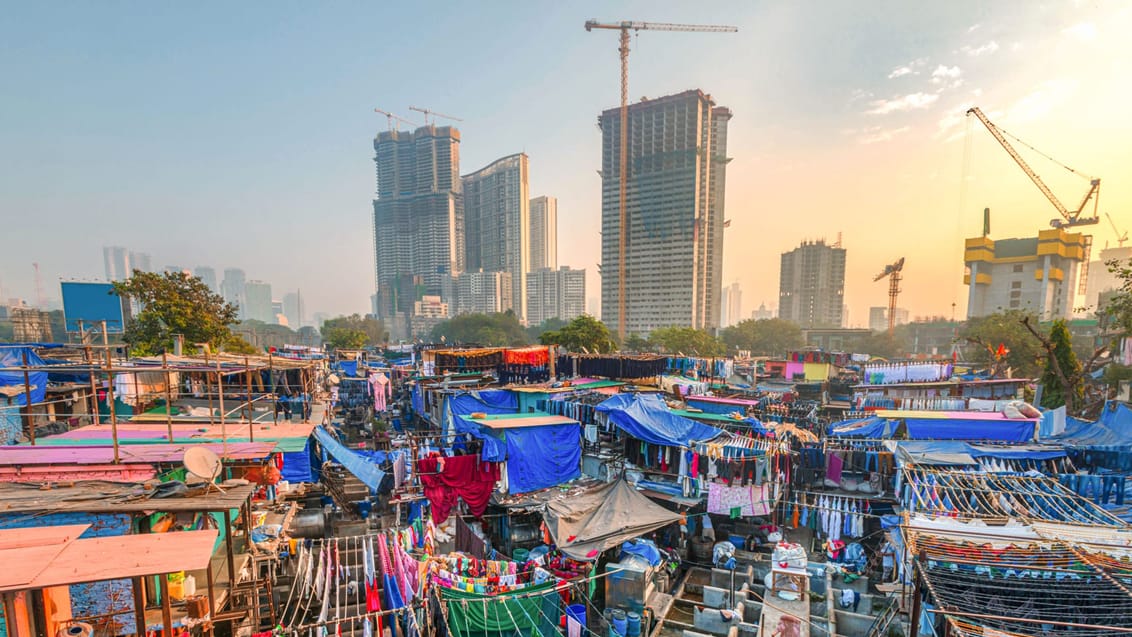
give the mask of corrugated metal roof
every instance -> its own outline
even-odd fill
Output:
[[[275,442],[231,443],[190,443],[122,445],[119,449],[119,464],[147,464],[180,463],[186,450],[195,446],[205,446],[227,461],[264,460],[275,452]],[[0,466],[67,465],[114,464],[114,451],[112,446],[85,446],[0,446]]]

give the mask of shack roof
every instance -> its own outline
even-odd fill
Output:
[[[54,485],[27,483],[0,483],[0,514],[13,513],[72,512],[99,513],[124,513],[154,511],[173,512],[197,512],[231,510],[241,508],[257,487],[250,485],[222,487],[223,491],[212,490],[206,493],[202,489],[181,497],[154,498],[155,491],[142,484],[90,480]]]
[[[175,443],[214,443],[226,440],[230,443],[263,442],[274,442],[276,452],[288,452],[303,451],[316,424],[310,423],[295,423],[265,424],[231,423],[223,427],[213,424],[181,423],[173,422],[172,427]],[[78,428],[62,434],[37,439],[37,445],[52,446],[83,446],[112,444],[112,430],[109,424],[93,424]],[[159,424],[137,423],[132,422],[117,424],[117,433],[120,444],[162,444],[168,442],[168,426],[163,423]]]
[[[749,406],[756,407],[760,404],[758,400],[730,397],[717,397],[697,395],[691,395],[686,397],[687,403],[698,402],[742,406]]]
[[[128,535],[79,539],[87,524],[59,527],[47,527],[30,534],[24,529],[0,530],[0,563],[4,564],[0,579],[0,592],[27,590],[106,580],[158,575],[177,571],[202,569],[208,566],[219,532],[211,529],[160,534]]]
[[[957,411],[930,411],[908,410],[876,410],[875,415],[881,418],[897,419],[902,418],[937,420],[991,421],[1016,420],[1037,421],[1037,418],[1010,419],[1000,412]]]
[[[215,452],[225,461],[234,462],[261,461],[275,453],[276,442],[230,442],[222,443],[135,444],[119,446],[119,464],[157,464],[180,463],[183,459],[185,451],[192,447],[203,446]],[[114,463],[114,450],[112,446],[79,445],[79,446],[0,446],[0,466],[73,465],[101,465]]]
[[[554,425],[579,425],[578,421],[567,417],[539,412],[530,412],[515,414],[488,414],[481,418],[474,418],[470,416],[462,416],[463,418],[492,429],[502,429]]]

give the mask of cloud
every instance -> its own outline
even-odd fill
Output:
[[[977,47],[968,46],[964,46],[961,50],[971,57],[977,57],[982,55],[995,53],[1000,47],[996,41],[993,40]]]
[[[961,69],[956,66],[949,67],[945,65],[938,65],[931,75],[933,82],[940,82],[961,77],[962,72]]]
[[[1042,119],[1053,110],[1068,101],[1078,88],[1078,81],[1066,78],[1045,81],[1038,85],[1035,89],[1012,104],[1007,111],[1006,117],[1012,124],[1030,122]]]
[[[977,23],[968,27],[967,32],[971,33],[977,30],[981,27],[981,23]]]
[[[871,127],[864,129],[858,137],[858,142],[862,144],[869,144],[880,143],[890,141],[897,136],[909,132],[912,128],[906,125],[897,128],[889,129],[884,129],[878,126]]]
[[[1064,35],[1084,41],[1091,41],[1097,39],[1098,31],[1096,25],[1090,22],[1082,22],[1062,30]]]
[[[894,69],[888,76],[889,79],[893,79],[907,75],[918,74],[909,66],[901,66]]]
[[[872,102],[872,107],[865,113],[873,115],[883,115],[892,113],[926,108],[938,100],[939,95],[920,92],[917,92],[886,100],[884,99]]]

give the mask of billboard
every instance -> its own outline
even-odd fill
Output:
[[[114,292],[113,285],[109,283],[83,282],[61,282],[61,289],[66,332],[80,332],[80,320],[84,329],[101,328],[101,321],[105,321],[108,333],[123,333],[125,325],[126,312],[124,307],[128,302]]]

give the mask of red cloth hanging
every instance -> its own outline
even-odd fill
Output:
[[[483,462],[476,455],[458,456],[445,458],[435,455],[418,461],[417,467],[426,497],[432,506],[433,519],[439,524],[445,521],[458,498],[463,499],[474,516],[478,518],[484,513],[494,487],[500,476],[499,463]]]
[[[504,364],[521,364],[537,366],[543,366],[549,364],[549,348],[545,346],[530,346],[532,347],[509,349],[503,351]]]

